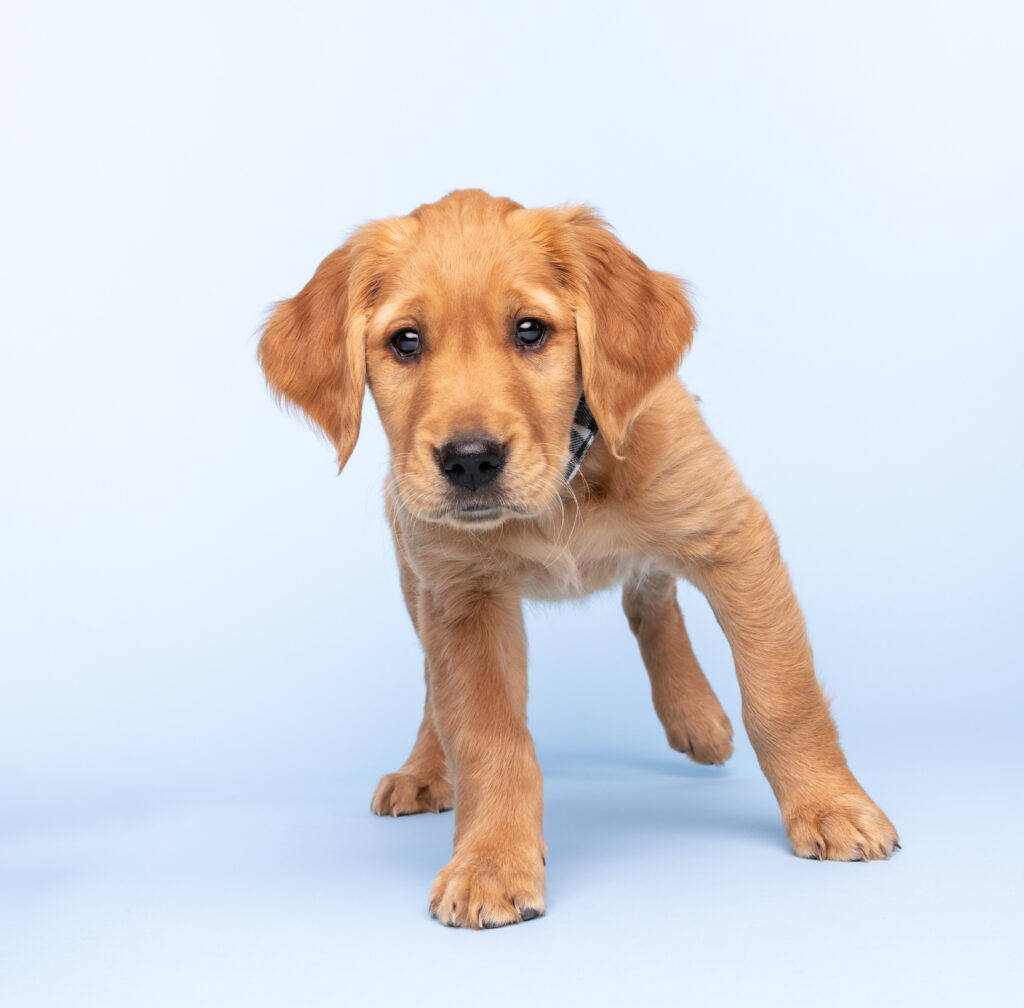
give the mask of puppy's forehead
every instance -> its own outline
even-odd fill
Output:
[[[519,219],[522,209],[512,201],[471,193],[456,193],[412,212],[401,252],[394,257],[388,280],[388,300],[407,297],[440,305],[504,308],[510,298],[531,296],[549,301],[558,297],[559,275],[543,246],[531,237]]]

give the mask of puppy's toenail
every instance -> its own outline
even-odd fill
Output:
[[[540,915],[536,909],[532,908],[525,908],[519,912],[522,921],[526,921],[534,919]]]

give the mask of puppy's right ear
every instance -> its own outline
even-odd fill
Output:
[[[340,472],[349,457],[358,437],[366,378],[364,335],[349,309],[350,281],[355,256],[352,241],[325,258],[299,295],[279,303],[264,327],[258,350],[258,358],[270,386],[278,397],[299,408],[329,437],[336,449]]]

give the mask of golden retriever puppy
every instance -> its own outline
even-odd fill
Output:
[[[800,857],[843,860],[887,858],[897,844],[896,830],[850,773],[815,672],[805,627],[770,521],[708,429],[676,372],[693,335],[694,316],[680,281],[649,269],[588,208],[531,209],[472,190],[457,191],[408,215],[367,224],[324,260],[300,294],[277,305],[263,332],[258,354],[269,385],[327,433],[343,467],[357,438],[365,386],[369,385],[390,443],[392,462],[384,491],[407,607],[425,654],[425,713],[410,755],[398,771],[383,777],[371,801],[374,813],[391,816],[455,808],[454,854],[433,883],[429,911],[445,924],[475,928],[513,924],[544,913],[545,847],[542,835],[542,778],[526,722],[527,676],[522,600],[578,597],[620,582],[625,613],[650,677],[654,705],[671,746],[701,763],[722,763],[732,752],[731,725],[697,663],[676,600],[676,578],[684,577],[704,592],[731,645],[741,690],[744,725],[777,799],[792,847]]]

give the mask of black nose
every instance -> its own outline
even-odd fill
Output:
[[[445,476],[453,485],[474,491],[494,480],[502,467],[504,459],[504,451],[502,446],[495,442],[481,438],[457,438],[446,443],[439,451],[439,463]]]

